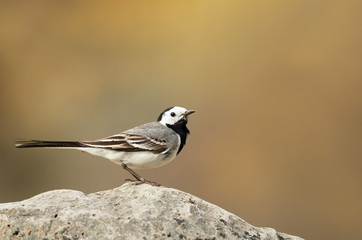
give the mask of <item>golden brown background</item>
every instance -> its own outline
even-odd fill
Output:
[[[155,120],[160,112],[169,106],[178,105],[198,111],[190,117],[189,126],[191,133],[187,145],[175,161],[159,169],[139,171],[146,177],[167,186],[189,192],[231,211],[254,225],[271,227],[309,239],[360,239],[362,232],[362,1],[241,1],[234,1],[28,1],[0,1],[0,106],[1,114],[0,131],[0,202],[17,201],[45,191],[66,188],[89,192],[100,191],[120,186],[129,175],[120,167],[104,159],[75,151],[15,149],[13,143],[15,139],[90,140],[114,134],[142,123]]]

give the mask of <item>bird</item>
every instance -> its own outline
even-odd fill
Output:
[[[91,141],[57,141],[35,140],[19,140],[15,142],[15,148],[37,148],[60,149],[74,149],[89,153],[94,155],[103,157],[121,166],[132,175],[135,179],[126,179],[126,181],[135,182],[135,184],[149,184],[155,186],[162,186],[155,182],[147,180],[136,173],[133,169],[148,169],[160,167],[172,161],[181,151],[185,145],[187,137],[190,132],[187,126],[189,115],[195,112],[195,110],[188,110],[182,107],[174,106],[166,109],[160,114],[156,121],[143,124],[114,135]]]

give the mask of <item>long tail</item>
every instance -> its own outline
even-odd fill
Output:
[[[82,148],[87,147],[87,146],[77,141],[52,141],[34,140],[18,140],[20,141],[16,141],[15,146],[17,148]]]

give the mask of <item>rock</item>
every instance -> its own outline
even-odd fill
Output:
[[[0,204],[0,239],[61,239],[65,240],[88,239],[189,239],[197,240],[208,239],[248,239],[252,240],[263,239],[301,239],[301,238],[278,232],[271,228],[254,227],[235,215],[190,194],[174,189],[163,187],[154,187],[146,184],[138,185],[127,183],[115,189],[85,195],[81,192],[72,190],[59,190],[49,191],[20,202]]]

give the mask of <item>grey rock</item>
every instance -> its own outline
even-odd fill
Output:
[[[89,239],[188,239],[196,240],[209,239],[246,239],[250,240],[267,239],[301,239],[301,238],[278,232],[271,228],[254,227],[235,215],[190,194],[174,189],[163,187],[154,187],[146,184],[138,185],[127,183],[115,189],[85,195],[81,192],[72,190],[56,190],[43,193],[23,201],[0,204],[0,239],[60,239],[64,240]]]

